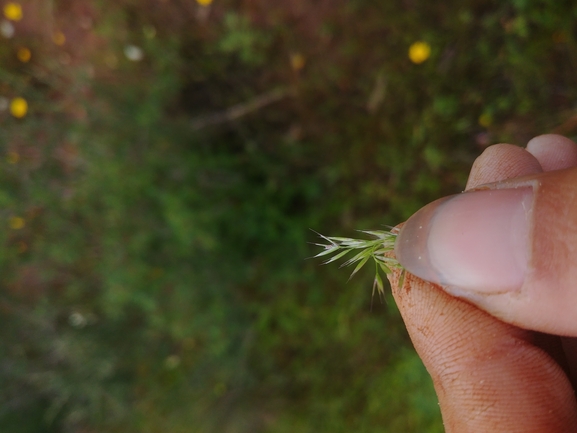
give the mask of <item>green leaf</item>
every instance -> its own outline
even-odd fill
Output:
[[[372,256],[368,255],[364,258],[364,259],[359,262],[351,274],[349,278],[349,280],[363,267],[370,258]]]
[[[398,281],[398,287],[399,289],[403,287],[405,279],[406,270],[404,268],[401,272],[401,274]]]
[[[357,248],[366,248],[370,247],[371,243],[369,241],[359,240],[352,240],[347,242],[343,242],[341,245],[342,247],[359,249]]]
[[[356,239],[340,237],[327,237],[320,235],[322,237],[330,241],[333,241],[337,243],[348,242],[361,242],[360,240]]]
[[[384,296],[384,286],[383,281],[380,275],[381,274],[377,272],[375,276],[375,280],[373,288],[373,295],[374,293],[375,286],[380,296]]]
[[[370,258],[372,254],[371,255],[371,251],[363,250],[350,259],[345,262],[341,265],[341,267],[345,267],[365,258],[365,257]]]
[[[360,232],[365,233],[378,238],[380,239],[384,239],[389,236],[392,236],[391,233],[384,231],[375,231],[357,230]]]
[[[335,247],[330,247],[314,256],[313,257],[315,258],[320,257],[331,254],[339,250],[338,246],[333,246]],[[327,245],[315,244],[317,245],[325,247],[329,247]]]
[[[385,274],[388,275],[392,274],[392,271],[388,266],[381,262],[378,262],[378,264]]]
[[[333,262],[339,259],[348,253],[351,250],[347,249],[343,251],[334,256],[328,260],[324,262],[324,264],[328,264]]]

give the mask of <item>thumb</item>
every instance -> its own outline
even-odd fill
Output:
[[[392,291],[414,346],[431,376],[438,396],[444,427],[447,433],[529,432],[536,433],[570,432],[577,424],[577,408],[574,391],[560,365],[541,348],[537,346],[539,339],[534,333],[506,324],[468,303],[448,295],[434,285],[409,274],[404,278],[404,284],[400,286],[401,271],[394,269],[389,276]],[[555,343],[551,341],[541,347],[547,347],[552,355],[556,354]]]
[[[558,335],[577,336],[577,167],[562,170],[546,172],[485,185],[475,190],[437,200],[421,209],[406,222],[399,235],[395,252],[401,264],[412,274],[439,285],[450,294],[467,300],[506,322],[524,328]]]

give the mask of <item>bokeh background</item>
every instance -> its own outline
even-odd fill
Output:
[[[317,253],[315,230],[328,235],[353,236],[355,229],[379,229],[402,221],[425,203],[463,188],[472,161],[490,144],[503,141],[523,145],[531,136],[553,131],[570,136],[577,134],[577,2],[565,0],[450,0],[439,2],[420,0],[23,0],[0,3],[0,360],[0,430],[12,432],[256,432],[443,432],[442,423],[430,380],[412,348],[392,299],[372,299],[370,269],[347,282],[348,271],[307,258]]]

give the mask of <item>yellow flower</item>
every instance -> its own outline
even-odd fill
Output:
[[[66,38],[63,32],[59,31],[58,31],[53,34],[53,42],[57,45],[61,46],[62,44],[63,46],[66,41]]]
[[[306,61],[304,56],[300,53],[296,52],[298,53],[295,53],[291,54],[290,59],[291,66],[293,70],[298,71],[302,69],[305,65]]]
[[[14,216],[9,219],[9,227],[12,229],[17,230],[22,229],[25,225],[25,220],[21,217]]]
[[[214,1],[212,0],[196,0],[199,5],[204,6],[208,6]]]
[[[23,48],[19,48],[17,52],[17,56],[20,61],[24,63],[27,63],[31,58],[31,50],[25,47],[21,47]]]
[[[10,111],[13,116],[17,118],[22,118],[27,114],[28,110],[28,105],[27,101],[23,98],[21,97],[15,97],[10,103]]]
[[[23,15],[21,5],[17,3],[12,2],[8,2],[4,7],[3,11],[6,18],[13,21],[19,21],[22,19]]]
[[[430,45],[425,42],[419,41],[412,44],[409,48],[408,54],[410,59],[413,63],[418,64],[422,63],[428,59],[430,55],[431,49]]]
[[[17,152],[11,151],[7,153],[7,162],[10,164],[14,164],[18,163],[20,159],[20,155]]]
[[[486,128],[490,126],[493,122],[493,119],[491,114],[487,113],[484,113],[479,116],[478,121],[479,125],[484,127]]]

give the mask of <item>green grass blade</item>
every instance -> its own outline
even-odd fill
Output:
[[[391,233],[384,231],[372,231],[362,230],[358,230],[358,231],[363,233],[368,234],[377,238],[382,239],[386,239],[387,237],[392,236]]]
[[[339,249],[337,246],[331,247],[327,245],[315,244],[317,245],[325,247],[326,249],[323,251],[312,257],[315,258],[321,257],[323,256],[332,254],[340,250]]]
[[[385,292],[384,290],[384,286],[382,278],[379,272],[377,272],[375,276],[375,282],[377,290],[379,294],[379,296],[384,296]]]
[[[342,264],[341,267],[345,267],[365,258],[366,257],[371,257],[371,251],[367,250],[364,250],[358,253],[353,257]]]
[[[329,259],[322,264],[328,264],[333,262],[339,259],[349,253],[350,251],[351,250],[347,249],[343,251],[342,251]]]
[[[381,262],[378,262],[378,264],[383,272],[387,275],[391,275],[392,273],[392,271],[388,266]]]
[[[398,281],[398,288],[401,289],[403,287],[405,279],[406,270],[404,268],[401,272],[401,274]]]
[[[370,258],[372,256],[368,255],[366,257],[359,262],[351,274],[349,278],[349,280],[365,265]]]

